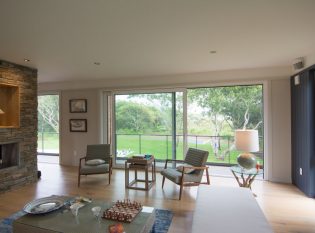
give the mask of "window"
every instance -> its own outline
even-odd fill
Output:
[[[55,155],[59,155],[59,95],[53,94],[55,95],[42,95],[38,96],[38,146],[37,150],[38,154]]]

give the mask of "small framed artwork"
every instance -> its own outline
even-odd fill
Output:
[[[70,122],[70,132],[87,132],[87,119],[70,119],[69,124]]]
[[[87,99],[71,99],[69,102],[70,109],[70,113],[86,113],[87,111]]]

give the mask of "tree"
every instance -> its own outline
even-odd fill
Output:
[[[172,93],[167,92],[165,93],[141,94],[129,95],[129,99],[136,98],[143,98],[147,100],[157,109],[159,109],[160,113],[161,116],[167,129],[171,130],[172,124]],[[182,133],[183,131],[183,106],[182,93],[180,92],[176,92],[176,124],[177,130],[176,128],[177,133]]]
[[[120,131],[136,133],[143,133],[148,132],[165,130],[163,119],[158,109],[142,104],[129,101],[118,101],[116,104],[116,125],[117,131]]]
[[[260,132],[263,130],[261,125],[262,121],[262,86],[258,85],[253,86],[240,86],[224,87],[204,88],[200,88],[189,90],[188,95],[188,99],[202,108],[204,112],[209,118],[214,128],[214,136],[212,142],[216,157],[218,156],[217,152],[220,147],[220,137],[223,126],[227,123],[230,127],[231,131],[242,128],[254,128],[259,127]]]
[[[229,87],[230,89],[223,90],[223,92],[228,98],[229,102],[224,103],[223,114],[226,116],[227,122],[232,122],[231,126],[232,130],[244,128],[249,128],[253,129],[259,127],[260,131],[262,130],[261,123],[262,123],[263,115],[262,101],[263,101],[262,89],[262,85],[256,85],[254,86],[239,86]]]
[[[207,114],[214,125],[215,129],[215,135],[220,135],[222,127],[225,122],[229,124],[232,130],[243,128],[245,127],[254,128],[261,123],[262,117],[262,88],[259,84],[254,86],[240,86],[224,87],[204,88],[200,88],[189,90],[188,95],[188,99],[192,102],[194,102],[203,109],[205,114]]]
[[[59,97],[56,95],[45,95],[43,96],[39,96],[38,99],[38,124],[42,131],[52,131],[59,132]]]

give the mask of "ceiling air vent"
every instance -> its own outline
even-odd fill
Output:
[[[303,57],[299,57],[299,58],[294,59],[292,63],[293,69],[295,70],[299,70],[303,68],[304,68],[304,61]]]

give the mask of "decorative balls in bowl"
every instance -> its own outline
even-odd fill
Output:
[[[255,168],[255,167],[257,163],[256,158],[253,154],[247,153],[249,154],[241,154],[237,157],[237,161],[240,166],[245,169],[250,169]]]

